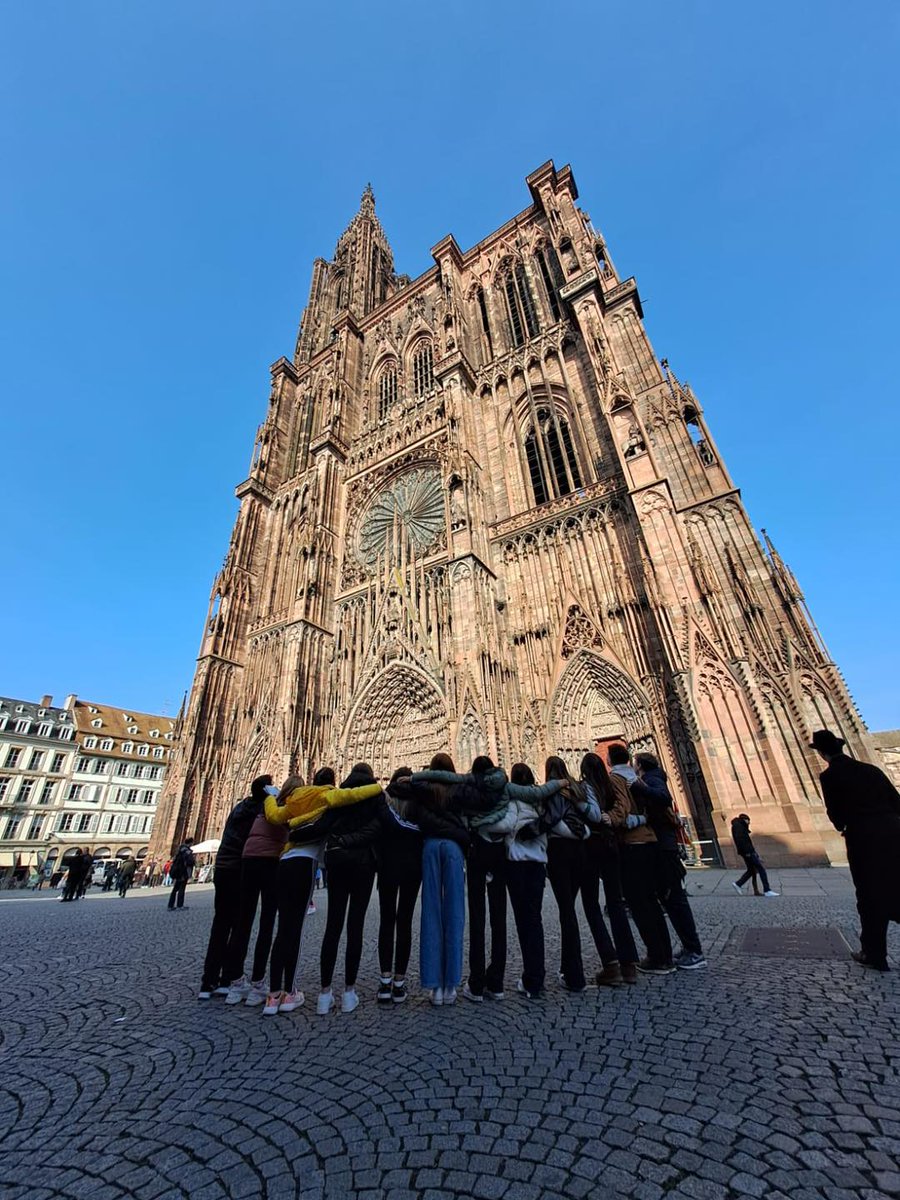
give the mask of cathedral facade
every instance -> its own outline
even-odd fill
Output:
[[[824,862],[844,857],[820,801],[817,758],[807,745],[815,727],[839,730],[856,756],[873,757],[867,731],[806,609],[798,584],[768,539],[757,537],[693,392],[650,348],[635,279],[620,277],[602,237],[580,206],[572,171],[546,163],[527,178],[531,205],[466,252],[448,235],[431,250],[435,265],[414,281],[398,274],[369,187],[330,261],[317,260],[294,355],[273,364],[267,413],[258,433],[227,556],[212,589],[199,659],[156,827],[155,848],[165,854],[181,836],[213,837],[256,773],[311,775],[316,766],[368,760],[381,777],[448,748],[461,768],[485,752],[507,767],[521,758],[540,772],[545,754],[560,753],[574,769],[596,740],[618,738],[659,755],[678,801],[711,858],[730,851],[730,817],[748,811],[758,843],[771,862]]]

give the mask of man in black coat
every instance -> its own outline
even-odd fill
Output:
[[[885,774],[876,766],[849,758],[843,752],[844,741],[827,729],[813,733],[811,745],[828,764],[820,776],[826,811],[832,823],[845,838],[848,862],[855,887],[860,921],[860,950],[852,955],[861,965],[882,971],[887,971],[887,929],[890,921],[900,922],[900,794]]]
[[[214,993],[227,994],[231,980],[223,978],[229,939],[239,916],[241,870],[243,849],[255,819],[263,812],[266,794],[278,792],[273,785],[271,775],[266,774],[256,778],[251,785],[250,796],[242,799],[235,805],[226,821],[215,860],[213,880],[214,886],[214,915],[203,970],[199,999],[210,999]]]
[[[743,812],[731,821],[731,835],[737,853],[744,860],[746,871],[733,885],[738,892],[742,892],[743,887],[749,880],[753,880],[754,893],[758,894],[756,886],[756,875],[761,876],[765,897],[775,897],[779,894],[771,889],[765,868],[759,855],[754,846],[750,833],[750,816]]]

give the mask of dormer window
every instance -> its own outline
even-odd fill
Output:
[[[136,725],[128,725],[128,734],[135,735],[140,731]]]
[[[131,754],[133,751],[133,743],[129,742],[123,742],[122,747],[122,752],[126,754]]]
[[[91,723],[92,727],[98,729],[102,727],[102,719],[94,719]]]

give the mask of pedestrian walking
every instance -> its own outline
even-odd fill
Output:
[[[844,752],[845,741],[829,730],[818,730],[813,734],[811,746],[828,764],[820,778],[826,810],[832,823],[845,839],[848,862],[856,893],[860,925],[860,950],[851,955],[860,965],[880,971],[887,971],[887,929],[891,921],[900,922],[900,795],[890,779],[876,766],[849,758]]]
[[[777,897],[778,893],[771,889],[765,867],[758,853],[755,849],[750,833],[750,816],[743,812],[731,821],[731,835],[737,853],[744,860],[746,872],[732,885],[740,894],[748,881],[752,881],[754,894],[758,896],[757,877],[761,880],[764,896],[771,898]]]
[[[170,911],[181,910],[184,906],[186,888],[192,874],[195,864],[195,857],[191,848],[195,839],[187,838],[181,845],[170,863],[169,874],[172,884],[167,907]]]
[[[61,900],[65,902],[71,902],[78,898],[85,874],[88,869],[88,864],[91,860],[89,856],[78,847],[67,861],[67,871],[64,890]]]
[[[119,863],[115,860],[110,860],[105,864],[104,869],[102,891],[107,892],[111,891],[114,885],[119,868]]]
[[[135,874],[137,866],[136,860],[132,857],[128,857],[122,865],[118,877],[118,894],[120,898],[124,898],[127,892],[133,884]]]

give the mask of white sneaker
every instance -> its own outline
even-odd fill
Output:
[[[202,990],[198,992],[198,1000],[210,1000],[212,997],[212,991],[206,990]]]
[[[285,993],[284,997],[279,1006],[279,1013],[288,1013],[292,1012],[297,1008],[303,1005],[305,1001],[305,994],[301,991],[292,991],[294,992]]]
[[[434,1006],[440,1006],[444,1003],[443,990],[442,988],[433,988],[431,994],[431,1004]]]
[[[781,894],[773,890],[769,890],[764,892],[764,896],[771,898],[777,897]]]
[[[250,984],[243,975],[240,979],[233,982],[227,992],[225,999],[226,1005],[234,1005],[240,1003],[246,999],[251,989]]]
[[[257,1006],[265,1003],[267,996],[267,987],[265,979],[251,982],[246,998],[245,1003],[249,1006]]]
[[[743,895],[743,889],[736,881],[732,881],[732,886],[739,894]]]
[[[214,990],[213,995],[218,996],[227,996],[230,991],[230,987],[224,986],[225,985],[218,987]]]
[[[335,1000],[332,990],[321,992],[318,998],[316,1011],[318,1015],[326,1015],[330,1013],[335,1005]]]
[[[463,997],[468,1000],[477,1003],[484,1003],[484,996],[472,992],[468,984],[463,986]]]
[[[262,1011],[262,1015],[277,1015],[279,1010],[280,1004],[286,994],[279,991],[269,993]]]
[[[342,997],[342,1013],[348,1013],[353,1012],[359,1005],[360,1002],[355,988],[346,988]]]
[[[489,999],[496,1002],[504,1001],[505,994],[503,991],[497,992],[492,992],[486,989],[485,990],[484,995]]]
[[[451,1005],[455,1005],[458,993],[456,987],[452,988],[449,988],[445,990],[443,998],[443,1006]]]

